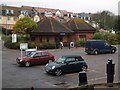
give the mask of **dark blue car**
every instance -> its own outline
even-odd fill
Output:
[[[116,47],[113,46],[109,44],[104,40],[88,40],[87,42],[86,40],[85,47],[85,52],[88,54],[95,54],[96,55],[102,53],[115,53],[116,51]]]

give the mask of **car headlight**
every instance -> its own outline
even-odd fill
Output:
[[[56,67],[54,66],[53,65],[51,69],[54,69]]]
[[[48,66],[48,64],[44,65],[47,66]]]
[[[21,58],[20,62],[24,61],[22,60]]]

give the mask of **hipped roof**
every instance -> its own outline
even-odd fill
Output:
[[[50,17],[45,17],[45,18],[38,22],[38,28],[33,32],[43,33],[41,32],[46,33],[58,33],[63,32],[68,33],[72,33],[73,31],[67,27],[56,20],[54,18]]]
[[[73,31],[78,30],[97,30],[89,24],[87,23],[83,20],[79,18],[73,18],[69,20],[65,25],[72,30],[75,30]]]

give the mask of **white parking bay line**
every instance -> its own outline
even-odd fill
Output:
[[[98,78],[90,79],[87,81],[96,81],[97,80],[106,79],[108,77],[100,77]]]

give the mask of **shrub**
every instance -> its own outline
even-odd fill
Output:
[[[3,37],[5,42],[4,41],[4,46],[10,49],[20,49],[20,43],[28,43],[28,48],[35,48],[36,47],[35,43],[30,41],[26,41],[25,39],[20,37],[21,36],[18,36],[17,41],[17,43],[12,43],[12,38],[9,34],[9,36],[5,36]]]
[[[79,46],[80,46],[84,47],[85,45],[85,41],[79,41],[78,47]]]
[[[119,45],[120,43],[120,31],[118,31],[116,35],[118,43]]]
[[[42,45],[41,43],[40,49],[55,49],[56,47],[55,43],[43,43]]]
[[[107,33],[104,35],[104,39],[111,44],[117,44],[118,42],[117,43],[117,38],[116,34],[111,33]]]
[[[104,35],[105,34],[98,32],[94,34],[93,39],[104,39]]]

